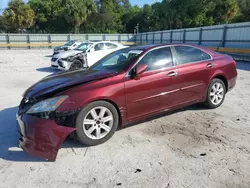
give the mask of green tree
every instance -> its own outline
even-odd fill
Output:
[[[239,8],[240,9],[238,14],[234,20],[236,22],[250,21],[250,0],[237,0],[237,1]]]
[[[102,20],[98,20],[98,26],[99,24],[102,29],[102,32],[107,33],[112,33],[121,32],[123,29],[122,21],[121,19],[124,9],[122,9],[122,2],[114,0],[101,0],[100,3],[99,15]]]
[[[0,34],[2,32],[6,32],[8,29],[8,25],[6,20],[4,16],[0,15]]]
[[[138,24],[140,20],[139,21],[139,16],[141,12],[141,8],[138,6],[136,5],[132,7],[122,16],[122,21],[124,28],[124,32],[131,33],[133,33],[136,25]]]
[[[17,31],[29,28],[35,23],[35,14],[33,10],[31,9],[29,5],[25,3],[21,0],[11,0],[8,5],[8,8],[5,9],[3,14],[4,16],[4,18],[9,25],[9,30],[12,32],[17,32]]]
[[[36,23],[33,28],[34,32],[51,33],[56,33],[69,32],[69,27],[63,15],[63,4],[62,0],[29,0],[28,4],[29,4],[36,14]]]
[[[218,24],[231,23],[233,19],[237,16],[239,12],[239,8],[238,4],[236,0],[212,0],[210,3],[210,8],[208,12],[207,16],[212,17],[213,17],[214,23],[212,24]]]
[[[63,13],[64,17],[68,24],[73,28],[74,28],[74,33],[79,33],[80,26],[86,22],[87,18],[87,16],[96,11],[96,5],[94,1],[90,0],[67,0],[64,2],[64,6]]]
[[[96,1],[98,7],[97,12],[90,15],[87,20],[87,23],[82,26],[81,30],[86,32],[103,33],[118,33],[124,32],[126,31],[124,25],[123,20],[123,16],[130,10],[131,6],[128,0],[100,0]]]
[[[0,17],[0,31],[10,31],[15,32],[21,29],[29,28],[35,32],[48,33],[65,33],[72,32],[77,33],[81,32],[96,33],[130,33],[134,32],[135,26],[139,23],[140,32],[173,29],[196,27],[219,24],[231,23],[250,20],[250,0],[165,0],[149,5],[144,5],[143,7],[131,6],[129,0],[30,0],[27,4],[20,0],[11,0],[8,8],[4,11],[4,15]]]

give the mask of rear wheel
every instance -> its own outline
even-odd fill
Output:
[[[223,102],[225,98],[226,90],[226,88],[224,82],[222,80],[215,78],[217,79],[213,79],[208,88],[206,101],[205,103],[207,107],[213,109],[219,107]]]
[[[113,105],[108,102],[104,101],[97,101],[89,104],[85,107],[82,109],[77,118],[76,125],[77,130],[76,131],[77,139],[83,144],[91,146],[100,144],[106,141],[112,137],[116,130],[118,126],[119,121],[119,117],[118,113],[116,109]]]
[[[74,59],[73,62],[70,67],[70,70],[74,70],[81,69],[82,68],[82,64],[80,60],[76,59]]]

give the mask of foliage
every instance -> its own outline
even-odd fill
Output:
[[[237,0],[238,6],[239,4],[240,11],[236,17],[234,18],[233,18],[235,22],[250,21],[250,0]]]
[[[98,0],[100,1],[96,1],[98,9],[96,13],[92,14],[89,18],[86,25],[82,28],[82,31],[88,32],[107,33],[114,33],[121,32],[125,29],[122,23],[122,17],[129,9],[130,11],[130,6],[131,6],[128,0]]]
[[[8,28],[8,30],[14,32],[28,28],[29,28],[34,24],[35,18],[35,14],[34,12],[29,5],[25,3],[21,0],[11,0],[9,3],[8,8],[6,8],[3,14],[4,16],[5,22],[9,24],[8,25],[6,28]]]
[[[96,11],[96,5],[93,1],[87,0],[67,0],[62,4],[64,5],[63,12],[64,17],[67,22],[68,25],[72,28],[74,28],[74,33],[79,33],[80,26],[85,23],[86,19],[87,21],[87,16]]]
[[[241,21],[250,21],[250,0],[165,0],[149,5],[146,4],[142,7],[136,6],[132,6],[128,0],[29,0],[28,4],[20,0],[11,0],[8,7],[4,12],[4,16],[0,16],[0,30],[5,31],[12,31],[16,32],[21,29],[27,29],[31,32],[69,33],[69,32],[80,33],[130,33],[134,32],[135,27],[138,23],[140,32],[170,29],[174,29],[205,26],[210,25],[232,23]]]
[[[0,15],[0,32],[8,31],[8,25],[6,19],[4,18],[5,17]]]
[[[50,32],[48,33],[61,32],[68,32],[67,28],[67,24],[66,22],[61,15],[62,13],[62,1],[60,0],[29,0],[28,4],[29,4],[36,14],[36,22],[32,29],[35,32],[39,32],[43,33]]]

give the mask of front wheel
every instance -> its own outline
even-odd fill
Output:
[[[119,121],[119,117],[118,113],[116,109],[111,103],[104,101],[97,101],[89,104],[81,110],[77,118],[76,123],[76,132],[77,138],[82,144],[91,146],[100,144],[106,141],[112,137],[116,130],[118,126]]]
[[[216,78],[212,80],[208,88],[206,101],[205,103],[207,107],[212,109],[217,108],[222,104],[225,98],[226,90],[226,88],[224,82],[221,80]]]
[[[74,59],[70,67],[70,70],[77,70],[82,68],[83,67],[81,61],[77,59]]]

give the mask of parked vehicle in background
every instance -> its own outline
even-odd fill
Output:
[[[217,53],[207,49],[191,45],[181,44],[165,44],[163,45],[149,45],[133,47],[119,50],[112,53],[103,58],[92,66],[85,70],[80,70],[64,72],[46,77],[42,80],[32,86],[25,92],[18,110],[18,119],[20,130],[20,146],[26,151],[31,154],[51,160],[55,160],[60,146],[64,140],[69,134],[74,133],[75,138],[83,144],[91,146],[103,143],[112,137],[118,126],[124,126],[129,123],[163,112],[172,110],[196,103],[204,103],[207,107],[212,109],[218,107],[223,103],[226,93],[233,88],[236,84],[237,73],[236,68],[236,63],[230,56]]]
[[[63,51],[71,50],[75,48],[83,42],[85,41],[75,40],[71,40],[69,41],[62,46],[59,46],[55,47],[53,51],[54,51],[53,54],[54,55],[59,53]]]
[[[83,43],[73,50],[62,52],[53,56],[51,59],[51,66],[63,70],[72,70],[89,67],[105,56],[109,54],[114,51],[128,47],[115,42],[107,41],[99,41],[101,42],[89,43],[91,42]],[[85,57],[86,54],[86,58]]]
[[[58,54],[53,55],[51,59],[51,66],[57,68],[64,70],[69,70],[69,69],[73,70],[86,67],[86,66],[79,58],[83,56],[84,56],[85,52],[91,47],[93,43],[89,42],[83,42],[74,49],[73,50],[65,51],[61,52]],[[74,65],[70,65],[74,63]],[[86,61],[85,59],[84,63]]]

